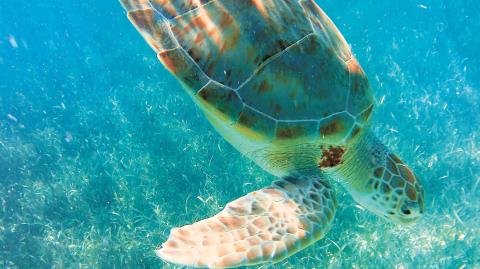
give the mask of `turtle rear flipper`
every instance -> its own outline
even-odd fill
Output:
[[[323,237],[328,230],[337,205],[336,199],[330,184],[322,179],[306,180],[289,178],[275,182],[269,187],[253,192],[230,203],[218,214],[210,218],[179,228],[172,229],[170,236],[157,253],[163,260],[178,264],[198,267],[227,268],[264,263],[272,263],[277,262],[301,250]]]

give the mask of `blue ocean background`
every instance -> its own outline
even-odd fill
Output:
[[[0,268],[179,268],[156,258],[153,250],[167,238],[170,228],[193,222],[216,213],[229,201],[268,184],[273,178],[240,154],[217,134],[179,85],[159,63],[154,53],[131,25],[118,1],[68,1],[62,0],[26,1],[4,0],[0,2]],[[406,227],[389,223],[360,208],[338,185],[339,208],[331,231],[313,246],[270,268],[480,268],[480,33],[480,2],[476,0],[419,0],[391,1],[357,0],[318,0],[319,5],[325,10],[343,33],[368,75],[373,86],[377,104],[372,127],[375,133],[410,166],[422,180],[427,194],[427,213],[416,225]]]

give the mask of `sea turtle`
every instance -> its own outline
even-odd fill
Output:
[[[409,168],[377,139],[368,128],[374,104],[372,91],[366,76],[338,29],[313,0],[121,0],[130,20],[154,50],[165,67],[176,77],[220,134],[239,151],[279,179],[268,186],[231,202],[217,215],[184,227],[172,229],[168,239],[157,252],[162,259],[173,263],[197,267],[226,268],[277,262],[312,244],[324,236],[330,227],[337,204],[330,180],[337,179],[361,206],[386,219],[398,223],[410,223],[418,219],[424,211],[424,192],[419,182]]]

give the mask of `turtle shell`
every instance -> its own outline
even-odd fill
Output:
[[[122,0],[130,19],[147,41],[158,54],[160,60],[171,73],[175,75],[202,108],[219,121],[228,122],[233,130],[247,130],[259,139],[282,140],[313,138],[325,139],[335,143],[353,138],[368,121],[373,108],[372,93],[366,76],[339,31],[322,10],[311,0],[210,0]]]

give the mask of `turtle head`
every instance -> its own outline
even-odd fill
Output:
[[[377,168],[373,170],[373,175],[368,181],[366,186],[368,191],[357,195],[362,196],[359,200],[363,206],[380,216],[395,223],[404,224],[413,223],[421,217],[425,210],[425,197],[424,191],[418,180],[410,169],[393,154],[389,154],[386,160],[386,166]]]
[[[420,182],[409,167],[394,154],[392,153],[372,135],[368,135],[358,144],[346,152],[345,160],[345,165],[339,172],[345,179],[347,189],[356,201],[364,207],[379,216],[396,223],[405,224],[412,223],[421,217],[425,210],[425,194]]]
[[[373,175],[368,181],[366,186],[369,191],[363,194],[360,200],[364,201],[363,205],[378,215],[396,223],[405,224],[412,223],[421,217],[425,210],[424,200],[425,202],[424,190],[410,168],[405,165],[400,159],[393,154],[389,154],[386,159],[386,166],[377,168],[373,170]]]

